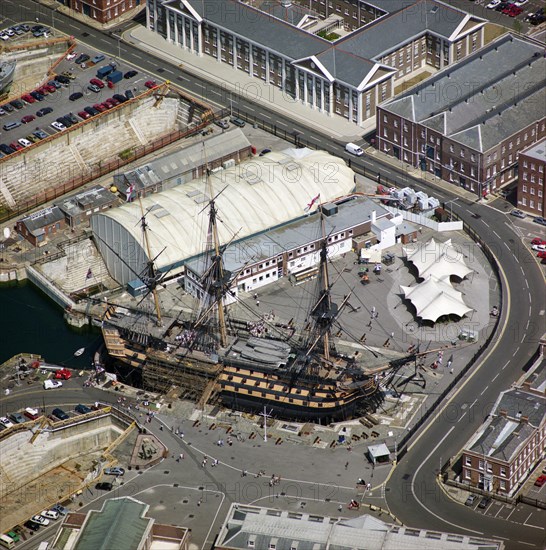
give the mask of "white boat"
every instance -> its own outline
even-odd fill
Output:
[[[85,349],[86,348],[81,348],[74,352],[74,356],[77,357],[81,356],[84,353]]]

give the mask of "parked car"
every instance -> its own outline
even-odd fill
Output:
[[[75,92],[69,96],[69,100],[71,101],[75,101],[83,97],[83,93],[79,92]]]
[[[100,113],[101,113],[107,110],[108,108],[108,107],[103,105],[102,103],[98,104],[94,104],[93,107],[94,109]]]
[[[97,86],[93,84],[89,84],[87,87],[89,90],[95,93],[99,93],[100,92],[100,88]]]
[[[24,523],[24,526],[32,531],[38,531],[40,527],[40,524],[37,523],[30,520],[29,520]]]
[[[17,151],[22,150],[24,147],[21,145],[16,141],[12,142],[9,145],[11,148]]]
[[[26,139],[32,143],[36,143],[40,140],[37,137],[32,134],[28,134],[30,135],[25,136],[25,140]]]
[[[111,98],[106,99],[104,103],[110,104],[112,107],[120,104],[119,100],[117,100],[117,99],[113,97]]]
[[[6,417],[0,417],[0,423],[7,428],[13,427],[15,425]]]
[[[546,240],[545,240],[538,238],[533,238],[531,241],[531,245],[546,245]]]
[[[91,117],[91,115],[85,111],[81,111],[77,113],[79,117],[85,120]]]
[[[105,58],[105,56],[101,54],[99,54],[92,58],[92,63],[96,64],[104,60]]]
[[[60,504],[58,503],[51,508],[51,510],[58,512],[60,515],[65,516],[69,513],[69,510]]]
[[[124,75],[125,80],[126,79],[130,79],[134,77],[138,74],[138,71],[134,70],[129,70],[131,71],[127,71]]]
[[[88,113],[90,116],[94,116],[100,113],[99,112],[99,111],[93,107],[89,106],[88,106],[84,108],[84,111]]]
[[[81,54],[74,60],[75,64],[79,65],[89,60],[90,58],[90,56],[86,54]]]
[[[230,120],[231,123],[241,128],[245,126],[245,121],[237,117],[231,117]]]
[[[44,139],[48,137],[48,134],[41,129],[39,127],[37,130],[33,132],[33,135],[37,137],[39,139]]]
[[[21,96],[21,99],[25,101],[26,102],[31,104],[36,102],[36,100],[32,95],[28,94],[25,94]]]
[[[59,81],[55,80],[52,80],[48,82],[48,85],[51,86],[56,87],[54,88],[59,89],[63,86],[62,85]]]
[[[147,80],[144,85],[148,88],[151,89],[157,86],[157,82],[154,80]]]
[[[539,251],[537,255],[537,258],[542,260],[546,260],[546,251]]]
[[[32,122],[36,117],[33,115],[25,115],[21,120],[22,123],[25,124]]]
[[[80,414],[86,414],[92,412],[92,409],[83,404],[79,404],[75,407],[75,411],[79,413]]]
[[[89,82],[94,85],[100,88],[100,89],[104,88],[105,85],[103,81],[97,78],[91,78]]]
[[[545,474],[541,474],[536,480],[534,484],[534,485],[538,487],[542,487],[546,482],[546,476]]]
[[[55,78],[56,81],[61,83],[62,84],[68,84],[70,83],[70,79],[67,77],[63,75],[56,75]]]
[[[483,509],[484,509],[490,504],[492,500],[491,497],[485,496],[479,501],[478,508]]]
[[[130,90],[126,90],[125,94],[125,98],[126,96],[127,100],[135,98],[134,97],[134,95],[132,91]]]
[[[5,144],[0,144],[0,151],[6,155],[12,154],[14,151],[9,145]]]
[[[123,468],[119,467],[110,467],[112,468],[107,468],[104,470],[104,474],[107,475],[122,476],[125,474],[125,470]]]
[[[521,219],[523,219],[527,216],[526,215],[523,211],[516,209],[515,209],[510,212],[511,215]]]
[[[40,515],[34,515],[30,520],[41,525],[45,526],[49,525],[50,521],[46,518],[45,518]]]
[[[536,251],[546,251],[546,245],[542,244],[538,244],[536,245],[532,245],[531,248]]]
[[[28,420],[19,412],[9,413],[9,417],[14,423],[18,423],[17,424],[26,422]]]
[[[69,71],[66,71],[61,74],[71,80],[73,80],[77,77],[76,76],[73,72]]]
[[[15,542],[19,542],[20,538],[20,537],[17,533],[13,531],[10,531],[5,534]]]
[[[58,380],[51,380],[49,379],[44,381],[43,385],[44,389],[56,389],[62,387],[62,382]]]
[[[21,138],[17,141],[24,147],[28,147],[32,145],[32,142],[25,138]]]
[[[57,118],[57,122],[61,123],[63,125],[67,128],[69,128],[73,125],[72,121],[65,116],[60,116],[62,117]]]
[[[13,106],[9,103],[3,105],[0,107],[8,113],[10,113],[14,111],[15,110]]]
[[[60,420],[65,420],[69,419],[69,415],[61,409],[57,407],[58,408],[54,408],[51,412],[52,415]]]
[[[61,131],[66,130],[66,126],[63,124],[57,121],[55,121],[50,125],[56,130]]]
[[[109,482],[100,482],[95,485],[95,489],[99,490],[110,491],[113,489],[113,484]]]
[[[542,217],[535,217],[532,221],[541,225],[546,226],[546,218]]]
[[[486,8],[489,9],[493,9],[497,7],[501,2],[503,0],[492,0],[488,5],[487,3]]]
[[[14,99],[16,100],[12,100],[10,103],[13,107],[19,110],[25,107],[24,102],[19,99]]]
[[[49,84],[45,84],[42,88],[43,89],[49,93],[54,93],[57,91],[57,87],[53,85]]]
[[[229,124],[226,120],[220,119],[214,121],[214,124],[223,129],[227,129],[229,128]]]
[[[471,494],[470,494],[467,499],[465,503],[466,506],[473,506],[475,502],[478,498],[477,495]]]
[[[49,519],[57,520],[59,516],[59,512],[58,512],[54,510],[46,510],[41,512],[40,516]]]
[[[271,150],[270,148],[266,148],[262,150],[259,154],[259,156],[264,156],[272,151]]]
[[[496,6],[495,10],[501,12],[511,3],[506,1],[502,1]]]
[[[41,93],[39,91],[35,90],[35,91],[30,92],[30,94],[35,100],[39,101],[43,101],[45,98],[45,96]]]
[[[36,114],[38,117],[42,117],[52,112],[53,112],[53,108],[49,107],[44,107],[36,112]]]
[[[64,116],[73,124],[76,124],[80,122],[76,116],[71,112]]]

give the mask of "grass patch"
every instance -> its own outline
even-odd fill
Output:
[[[334,41],[341,37],[341,36],[334,32],[318,31],[317,35],[325,39],[330,41]]]
[[[405,81],[399,85],[394,89],[394,94],[395,96],[406,91],[420,82],[430,77],[433,73],[426,71],[424,71],[415,76],[410,79]]]
[[[130,148],[120,152],[118,155],[120,159],[124,160],[128,160],[129,159],[133,156],[133,152],[131,148]]]

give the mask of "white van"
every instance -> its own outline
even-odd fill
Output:
[[[49,542],[45,541],[42,541],[39,546],[37,550],[48,550],[49,546]]]
[[[6,548],[13,548],[16,544],[14,540],[10,537],[4,534],[3,534],[1,535],[0,536],[0,546]]]
[[[55,389],[61,387],[62,387],[62,382],[59,380],[46,379],[43,384],[44,389]]]
[[[359,146],[353,143],[347,143],[345,147],[345,150],[350,153],[356,156],[362,156],[364,152]]]

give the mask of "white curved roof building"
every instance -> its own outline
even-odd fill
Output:
[[[282,152],[273,152],[211,175],[211,180],[216,199],[219,239],[222,244],[229,243],[235,236],[237,240],[285,223],[305,215],[305,208],[320,193],[320,202],[326,202],[351,193],[354,189],[354,174],[344,161],[325,152],[306,149],[289,149]],[[146,217],[151,254],[157,268],[163,271],[183,265],[185,260],[204,252],[207,240],[209,195],[206,181],[195,180],[165,191],[147,196],[141,200]],[[148,259],[140,222],[142,216],[140,203],[136,201],[111,210],[93,215],[91,219],[91,228],[111,276],[122,284],[137,279],[145,270]],[[318,205],[318,199],[313,205],[314,210]]]

